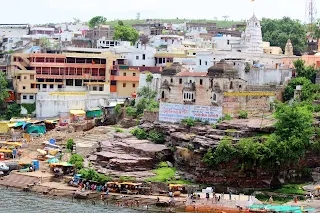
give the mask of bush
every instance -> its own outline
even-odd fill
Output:
[[[163,162],[165,161],[161,162],[158,164],[158,168],[163,168],[166,167],[164,168],[169,167],[167,163],[168,162]]]
[[[128,115],[134,118],[137,116],[137,109],[133,107],[126,107],[126,111],[127,115]]]
[[[147,132],[143,129],[137,127],[129,132],[131,133],[131,134],[135,136],[140,140],[147,139],[148,137],[148,136]]]
[[[101,184],[105,184],[105,183],[110,181],[111,179],[112,181],[112,178],[103,174],[98,173],[93,169],[82,169],[79,171],[79,175],[80,173],[84,179],[95,181]]]
[[[113,110],[117,118],[121,118],[120,117],[122,113],[121,105],[119,104],[117,104]]]
[[[230,114],[225,114],[225,117],[224,115],[223,120],[232,120],[232,118]]]
[[[157,144],[164,144],[165,142],[165,138],[163,133],[155,131],[156,130],[151,130],[149,133],[149,137],[151,140],[152,141]]]
[[[205,121],[201,121],[201,125],[209,125],[209,121],[207,120],[203,120]]]
[[[84,158],[80,155],[78,154],[73,154],[70,159],[69,162],[69,163],[74,165],[76,167],[74,168],[80,169],[84,168],[83,167]]]
[[[320,112],[320,104],[319,104],[315,106],[314,107],[314,112]]]
[[[182,123],[185,125],[188,125],[186,126],[191,127],[195,125],[195,120],[193,118],[189,117],[189,118],[182,119],[181,122]]]
[[[122,133],[123,131],[121,128],[117,127],[115,127],[115,131],[119,133]]]
[[[66,147],[67,149],[72,151],[73,149],[74,143],[73,139],[68,139],[67,142]]]
[[[239,113],[239,119],[247,119],[248,117],[248,113],[249,112],[240,110]]]
[[[146,98],[141,98],[143,99],[140,99],[136,107],[136,111],[137,115],[143,114],[145,109],[148,107],[148,102]]]
[[[28,114],[32,114],[36,109],[36,103],[32,103],[34,104],[22,104],[22,108],[23,106],[27,111]]]
[[[217,127],[217,125],[215,124],[213,124],[211,125],[213,129],[216,129]]]

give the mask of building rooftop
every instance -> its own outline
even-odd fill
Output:
[[[185,72],[181,72],[177,74],[177,76],[181,76],[188,77],[186,76],[195,77],[202,77],[207,76],[208,73],[206,72],[193,72],[183,71]]]

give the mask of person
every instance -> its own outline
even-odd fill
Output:
[[[274,203],[273,202],[273,199],[271,195],[269,199],[270,204]]]
[[[173,195],[172,191],[170,191],[169,194],[170,197],[174,196]]]
[[[209,193],[206,193],[206,198],[208,202],[209,199]]]
[[[157,198],[157,203],[161,202],[160,201],[160,198],[158,196]]]

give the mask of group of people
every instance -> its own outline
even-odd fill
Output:
[[[82,191],[89,190],[101,192],[104,192],[108,193],[109,191],[107,185],[108,184],[103,185],[101,184],[97,185],[99,184],[95,184],[93,183],[91,184],[88,182],[85,183],[81,182],[79,184],[79,190]]]

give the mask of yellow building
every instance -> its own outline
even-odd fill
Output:
[[[270,46],[270,42],[263,42],[263,48],[264,54],[278,55],[283,54],[283,52],[281,48],[280,47]]]
[[[118,70],[111,75],[110,78],[111,81],[110,92],[116,94],[117,97],[131,97],[136,95],[137,89],[139,86],[139,82],[140,72],[139,67],[132,67],[124,65],[118,65]]]

